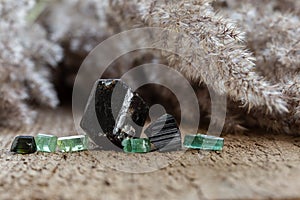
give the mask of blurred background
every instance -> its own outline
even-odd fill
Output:
[[[103,1],[91,0],[84,1],[78,0],[57,0],[53,1],[41,0],[9,1],[0,1],[0,110],[0,124],[5,127],[19,127],[25,124],[33,124],[37,113],[37,109],[45,107],[55,108],[59,106],[70,107],[73,85],[77,72],[83,61],[92,49],[109,37],[123,31],[139,27],[147,26],[147,19],[152,17],[156,19],[154,14],[147,16],[147,11],[152,11],[151,2],[141,1],[120,1],[107,0]],[[253,128],[260,128],[294,134],[298,130],[299,124],[299,77],[299,20],[299,1],[285,0],[252,0],[239,1],[235,0],[216,0],[211,2],[211,6],[203,1],[192,1],[213,16],[213,11],[229,20],[228,28],[233,30],[241,29],[237,32],[245,32],[243,42],[252,53],[256,60],[255,72],[274,85],[282,85],[280,90],[288,101],[288,107],[293,111],[287,114],[265,112],[267,105],[250,110],[241,99],[228,98],[227,115],[224,132],[240,132]],[[119,78],[130,69],[146,63],[161,63],[174,67],[168,61],[167,57],[156,50],[135,51],[120,57],[109,66],[102,78]],[[137,90],[149,105],[160,104],[164,106],[167,112],[174,115],[180,121],[180,109],[178,101],[172,92],[165,87],[153,84],[142,87]],[[187,76],[198,98],[201,114],[201,122],[200,127],[206,128],[210,118],[211,110],[209,93],[205,84],[198,79]],[[130,41],[123,41],[117,48],[125,48],[130,45]],[[194,14],[196,19],[199,13],[189,13],[191,19]],[[237,23],[237,28],[232,28],[231,22]],[[169,3],[166,9],[172,8]],[[189,119],[193,119],[192,112]],[[160,78],[169,78],[157,75]],[[220,31],[225,27],[219,27]],[[230,94],[230,90],[225,92]]]

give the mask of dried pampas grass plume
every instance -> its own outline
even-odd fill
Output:
[[[0,124],[6,126],[17,127],[23,124],[28,124],[32,123],[36,113],[31,108],[32,103],[48,106],[53,108],[58,105],[58,101],[55,90],[50,82],[50,72],[47,66],[55,66],[58,61],[62,58],[62,48],[46,39],[47,34],[43,28],[36,24],[31,24],[26,18],[31,10],[35,5],[35,1],[29,0],[24,1],[1,1],[0,4],[0,88]]]
[[[283,131],[287,133],[297,133],[300,127],[299,120],[300,86],[299,82],[300,56],[300,20],[297,8],[299,8],[299,1],[283,1],[277,0],[251,1],[245,0],[242,5],[238,0],[228,0],[223,4],[218,4],[218,8],[224,16],[227,16],[236,22],[247,34],[247,47],[253,51],[256,58],[256,71],[273,84],[277,84],[282,94],[286,99],[288,108],[290,112],[282,114],[272,113],[267,114],[258,109],[253,112],[255,124],[259,124],[259,126],[264,127],[277,132]]]
[[[168,35],[163,35],[159,42],[175,52],[184,55],[188,55],[185,59],[179,58],[175,55],[170,55],[163,53],[167,58],[171,67],[173,67],[182,72],[189,78],[194,81],[202,82],[211,87],[220,94],[226,94],[234,100],[240,102],[244,105],[248,105],[249,109],[259,106],[265,106],[270,111],[287,112],[286,103],[279,87],[268,82],[255,71],[254,58],[250,52],[246,50],[243,33],[229,20],[224,19],[221,15],[217,14],[210,5],[210,1],[186,1],[166,1],[158,3],[155,1],[132,1],[128,2],[118,1],[112,1],[113,7],[117,10],[122,10],[124,7],[133,13],[128,16],[134,16],[142,21],[145,26],[158,27],[168,30],[178,32],[183,34],[181,38],[168,38]],[[184,38],[186,35],[188,39]]]

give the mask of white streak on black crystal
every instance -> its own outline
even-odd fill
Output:
[[[122,148],[121,141],[127,137],[139,137],[147,117],[149,109],[145,102],[124,83],[118,79],[99,79],[95,84],[94,89],[91,94],[94,98],[93,101],[89,99],[89,101],[84,115],[81,122],[81,127],[86,131],[93,135],[91,138],[95,143],[100,144],[99,137],[97,132],[101,131],[108,139],[116,145]],[[95,117],[98,124],[89,124],[89,122],[95,123]]]

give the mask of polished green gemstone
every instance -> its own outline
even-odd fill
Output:
[[[11,146],[11,151],[16,153],[23,154],[28,154],[36,152],[37,149],[36,146],[35,140],[33,136],[16,136]]]
[[[224,143],[224,138],[217,137],[208,135],[198,134],[196,135],[186,135],[184,139],[184,143],[183,145],[187,148],[195,149],[210,150],[219,151],[223,149]]]
[[[146,138],[139,138],[135,139],[131,138],[129,139],[124,139],[122,142],[123,150],[128,153],[145,153],[150,151],[151,149],[151,147],[150,140]]]
[[[35,138],[37,149],[37,151],[44,152],[54,152],[56,151],[57,141],[57,136],[44,134],[38,134]]]
[[[88,148],[88,137],[85,135],[77,135],[75,136],[59,137],[57,141],[57,145],[60,151],[63,152],[74,152],[78,151],[87,150]]]

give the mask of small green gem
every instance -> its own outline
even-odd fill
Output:
[[[87,150],[88,148],[88,137],[85,135],[77,135],[75,136],[59,137],[57,141],[57,145],[60,151],[63,152],[74,152],[78,151]]]
[[[35,138],[37,147],[37,151],[44,152],[54,152],[56,151],[57,141],[57,136],[44,134],[38,134]]]
[[[146,153],[150,151],[151,149],[151,147],[150,140],[146,138],[139,138],[135,139],[131,138],[129,139],[124,139],[122,142],[123,150],[128,153]]]
[[[16,136],[11,146],[11,151],[20,154],[28,154],[36,152],[36,145],[35,140],[33,136]]]
[[[219,151],[223,149],[224,143],[224,138],[217,137],[208,135],[198,134],[196,135],[186,135],[184,139],[184,143],[183,145],[187,148],[195,149],[210,150]]]

